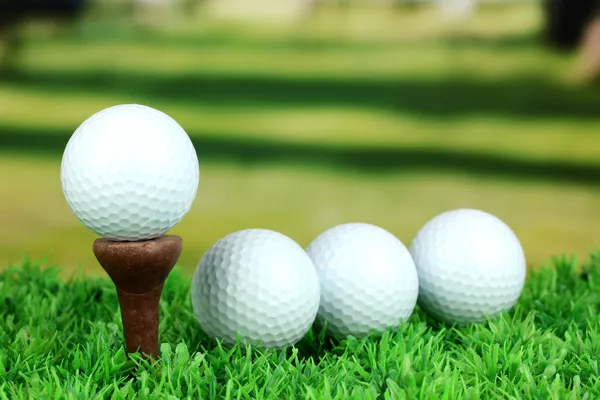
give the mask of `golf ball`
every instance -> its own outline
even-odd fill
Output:
[[[435,217],[424,225],[417,234],[409,248],[416,265],[420,282],[418,305],[432,316],[444,321],[461,324],[479,322],[497,315],[512,308],[519,298],[525,283],[526,271],[526,261],[520,242],[513,232],[503,221],[486,212],[470,209],[460,209],[445,212]]]
[[[199,177],[199,168],[197,155],[189,137],[179,124],[167,115],[155,109],[143,105],[127,104],[110,107],[98,112],[82,123],[73,134],[68,142],[63,155],[61,167],[62,188],[68,204],[75,216],[90,230],[107,239],[122,241],[134,241],[154,238],[162,235],[178,223],[190,209],[197,192]]]
[[[320,279],[321,291],[320,306],[316,321],[320,325],[327,324],[328,333],[339,337],[351,335],[358,338],[366,336],[374,331],[379,331],[397,327],[409,318],[415,307],[418,294],[418,279],[415,266],[408,250],[400,240],[382,228],[364,223],[347,223],[332,228],[319,235],[308,247],[306,251],[313,261]]]
[[[194,312],[201,327],[207,335],[220,339],[226,344],[235,344],[238,336],[244,343],[271,348],[281,348],[295,343],[301,339],[313,324],[318,309],[320,291],[318,277],[312,262],[302,247],[283,234],[266,229],[248,229],[229,234],[215,243],[202,258],[193,276],[191,299]]]

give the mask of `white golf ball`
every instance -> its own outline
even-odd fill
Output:
[[[316,320],[319,325],[327,323],[328,332],[339,337],[351,335],[358,338],[366,336],[374,331],[379,331],[398,327],[400,323],[407,320],[415,309],[418,293],[418,279],[415,266],[408,250],[400,240],[382,228],[364,223],[347,223],[332,228],[319,235],[307,248],[307,253],[312,259],[320,279],[321,291],[320,307]]]
[[[418,305],[432,316],[444,321],[461,324],[484,321],[512,308],[519,298],[525,283],[526,271],[526,261],[520,242],[513,232],[503,221],[492,215],[482,211],[470,209],[460,209],[445,212],[435,217],[424,225],[413,240],[410,249],[418,271],[420,284]]]
[[[243,342],[268,348],[281,348],[298,342],[312,326],[318,310],[320,291],[318,277],[312,262],[304,250],[295,241],[280,233],[263,229],[248,229],[229,234],[215,243],[202,258],[193,276],[191,298],[194,312],[201,327],[207,335],[220,339],[226,344],[236,344],[237,334]]]
[[[179,124],[166,114],[147,106],[128,104],[110,107],[95,114],[82,123],[70,138],[63,155],[61,169],[62,188],[68,204],[75,216],[90,230],[107,239],[122,241],[131,241],[155,238],[165,233],[179,222],[189,210],[196,196],[199,178],[199,168],[197,155],[189,137]]]

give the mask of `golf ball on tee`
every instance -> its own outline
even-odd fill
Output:
[[[75,216],[90,230],[107,239],[123,241],[131,241],[149,239],[160,236],[177,224],[190,209],[197,192],[199,177],[199,168],[197,155],[189,137],[179,124],[167,115],[155,109],[143,105],[128,104],[111,107],[98,112],[82,123],[70,138],[63,155],[61,169],[62,188],[68,204]]]
[[[447,322],[463,324],[484,321],[512,308],[519,298],[525,283],[526,271],[526,261],[520,242],[513,232],[503,221],[486,212],[470,209],[460,209],[445,212],[435,217],[424,225],[417,234],[409,248],[417,267],[420,285],[418,303],[420,307],[434,317]]]
[[[271,348],[281,348],[295,343],[301,339],[313,324],[318,309],[320,291],[318,277],[312,262],[304,250],[295,241],[280,233],[263,229],[248,229],[229,234],[215,243],[201,259],[193,277],[191,299],[194,312],[201,327],[207,335],[220,339],[226,344],[236,344],[237,334],[244,343]]]
[[[409,318],[415,307],[418,294],[418,279],[415,266],[408,250],[400,240],[382,228],[364,223],[349,223],[336,226],[320,234],[307,248],[307,252],[312,259],[320,279],[321,291],[320,307],[316,320],[319,325],[326,323],[328,331],[334,336],[341,337],[351,335],[358,338],[366,336],[374,331],[379,331],[397,327],[402,322]]]

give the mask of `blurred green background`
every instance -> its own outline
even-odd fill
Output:
[[[175,118],[192,137],[200,159],[200,183],[197,198],[187,217],[170,232],[185,239],[180,265],[190,274],[205,251],[223,235],[244,228],[269,228],[285,233],[304,247],[321,231],[341,223],[359,221],[372,223],[390,230],[408,246],[419,228],[434,215],[449,209],[468,207],[483,209],[503,219],[520,237],[530,265],[535,267],[562,253],[584,256],[597,244],[600,228],[600,92],[594,87],[576,84],[570,79],[575,56],[546,50],[538,40],[543,18],[538,2],[482,4],[473,13],[450,14],[434,4],[408,5],[329,2],[309,11],[307,1],[227,0],[180,4],[149,3],[134,11],[115,0],[96,3],[75,26],[58,29],[46,20],[36,20],[22,27],[26,43],[12,72],[0,72],[0,267],[19,262],[24,255],[61,267],[66,275],[80,268],[88,274],[103,274],[90,249],[96,236],[84,228],[70,212],[62,194],[59,165],[65,144],[78,125],[98,110],[120,103],[139,103],[160,109]]]

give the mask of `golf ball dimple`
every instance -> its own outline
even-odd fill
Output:
[[[217,338],[230,345],[236,343],[237,335],[246,343],[271,348],[281,348],[298,342],[312,326],[318,310],[320,291],[318,277],[312,262],[302,247],[283,234],[266,229],[247,229],[229,234],[215,243],[201,259],[193,277],[191,299],[194,312],[201,327],[207,335]]]
[[[75,216],[90,230],[107,239],[125,241],[151,239],[162,235],[178,223],[190,209],[197,192],[199,177],[199,168],[197,154],[189,137],[179,124],[166,114],[146,106],[131,104],[110,107],[98,112],[83,122],[73,134],[68,142],[63,155],[61,167],[61,178],[63,191],[68,204]]]
[[[320,307],[316,320],[318,324],[327,324],[328,333],[340,337],[351,335],[358,338],[364,337],[373,332],[398,327],[401,322],[409,318],[415,307],[418,294],[418,279],[415,266],[408,250],[400,240],[382,228],[364,223],[347,223],[332,228],[322,233],[308,246],[306,251],[313,261],[320,279],[321,291]]]
[[[524,252],[518,239],[511,229],[502,221],[496,217],[483,211],[471,209],[459,209],[442,213],[425,224],[416,235],[410,248],[419,276],[420,285],[418,302],[419,306],[432,316],[443,321],[462,324],[482,321],[511,309],[518,300],[524,287],[526,274],[526,262]]]

